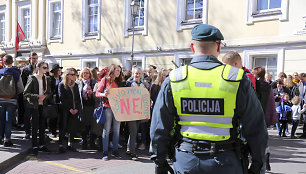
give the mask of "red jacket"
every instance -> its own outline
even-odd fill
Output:
[[[255,77],[247,68],[243,67],[242,69],[246,72],[246,74],[249,78],[251,81],[253,85],[254,90],[256,91],[256,81]]]

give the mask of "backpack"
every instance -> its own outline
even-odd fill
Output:
[[[0,74],[0,98],[10,98],[10,99],[14,97],[16,93],[15,81],[13,75],[3,75],[1,76]]]

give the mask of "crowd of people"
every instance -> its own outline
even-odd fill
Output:
[[[127,146],[126,154],[134,160],[138,159],[135,149],[144,150],[148,147],[150,142],[149,133],[149,128],[150,124],[149,120],[141,120],[125,122],[120,122],[115,119],[107,97],[111,88],[128,87],[142,87],[146,89],[150,92],[153,106],[163,81],[168,74],[169,70],[163,68],[158,72],[156,66],[152,65],[145,71],[134,65],[131,71],[125,70],[119,65],[111,65],[99,71],[98,68],[85,68],[81,70],[77,70],[74,68],[69,68],[62,72],[62,67],[55,63],[51,68],[45,61],[38,61],[38,55],[33,52],[30,56],[28,65],[22,68],[12,66],[13,62],[13,58],[9,55],[3,55],[5,67],[1,69],[0,76],[8,75],[7,71],[12,71],[18,85],[15,89],[18,89],[14,96],[8,98],[0,95],[1,126],[0,135],[1,144],[7,147],[12,147],[13,143],[10,136],[12,130],[11,124],[24,128],[26,134],[24,139],[32,139],[32,155],[37,155],[39,151],[46,152],[50,151],[47,147],[46,140],[49,136],[58,137],[58,153],[64,153],[67,151],[77,151],[74,137],[82,137],[80,144],[82,149],[95,149],[103,152],[102,160],[108,160],[109,155],[108,152],[110,145],[112,149],[111,156],[115,158],[121,158],[117,148],[122,148],[119,141],[126,142]],[[93,113],[100,103],[104,106],[104,115],[107,121],[102,125],[97,123]]]
[[[32,139],[33,155],[37,155],[41,151],[48,152],[45,139],[46,129],[54,137],[59,137],[58,150],[61,154],[67,151],[76,151],[74,138],[80,135],[82,139],[82,149],[95,149],[103,152],[102,159],[109,160],[108,148],[112,147],[111,157],[121,158],[117,148],[121,148],[120,141],[125,141],[127,145],[126,155],[130,156],[132,160],[137,160],[136,148],[143,150],[150,146],[150,120],[141,120],[125,122],[120,122],[115,119],[107,97],[111,88],[130,87],[142,87],[147,89],[151,96],[151,109],[153,109],[158,94],[164,81],[170,70],[164,69],[157,71],[157,67],[151,65],[145,72],[139,67],[133,66],[132,71],[125,70],[119,65],[112,65],[101,70],[97,68],[85,68],[78,72],[75,68],[69,68],[62,72],[62,68],[57,63],[51,67],[44,61],[38,61],[38,55],[32,52],[29,58],[29,64],[24,67],[13,67],[13,58],[9,55],[2,55],[4,64],[0,71],[0,77],[7,75],[12,75],[15,82],[13,86],[16,92],[14,96],[0,96],[0,143],[6,147],[14,146],[11,137],[12,123],[24,128],[26,134],[25,139]],[[264,67],[255,67],[251,71],[242,66],[241,58],[237,52],[231,51],[222,58],[223,63],[242,68],[248,76],[261,103],[265,116],[267,126],[276,125],[279,137],[289,136],[294,139],[297,126],[304,120],[303,134],[299,138],[306,138],[305,114],[306,108],[306,73],[287,75],[282,71],[274,82],[271,73],[266,73]],[[98,107],[99,103],[103,103],[106,120],[104,125],[97,124],[93,115],[94,109]],[[293,125],[290,134],[288,128],[288,122]]]

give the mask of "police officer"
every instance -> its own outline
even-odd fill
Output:
[[[168,154],[172,154],[170,148],[175,145],[175,153],[173,161],[174,171],[177,173],[214,173],[239,174],[243,173],[242,163],[240,159],[239,132],[241,131],[249,146],[252,163],[247,172],[252,173],[259,173],[263,163],[265,150],[267,143],[268,136],[265,124],[263,111],[249,80],[242,69],[222,64],[217,58],[220,52],[221,46],[221,42],[224,38],[220,31],[216,27],[205,24],[199,24],[192,29],[192,41],[190,46],[195,55],[189,66],[183,66],[177,69],[173,70],[163,83],[153,111],[150,134],[152,143],[153,154],[151,158],[156,163],[156,173],[161,174],[170,172],[174,172],[167,162],[167,158]]]

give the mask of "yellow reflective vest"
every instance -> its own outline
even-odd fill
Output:
[[[181,125],[180,132],[183,137],[199,140],[216,141],[224,141],[230,139],[230,130],[233,126],[232,122],[234,115],[234,111],[236,107],[236,98],[239,85],[244,73],[244,70],[228,65],[221,65],[209,70],[202,70],[189,66],[183,66],[172,71],[169,76],[174,102],[179,118],[178,124]]]

